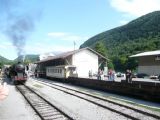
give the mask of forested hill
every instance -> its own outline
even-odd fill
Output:
[[[3,64],[9,64],[11,61],[5,58],[0,55],[0,70],[2,68]]]
[[[6,62],[10,62],[10,60],[7,60],[9,59],[2,57],[0,54],[0,63],[3,62],[1,63],[5,62],[8,63]]]
[[[23,58],[23,56],[20,56],[14,60],[9,60],[1,56],[0,57],[0,68],[5,64],[10,64],[10,65],[18,62],[18,60]],[[39,55],[34,55],[30,54],[32,55],[26,55],[25,58],[24,62],[25,64],[32,63],[38,60],[39,60]]]
[[[24,62],[27,63],[31,63],[35,62],[39,60],[39,55],[38,55],[29,54],[25,56],[25,58]],[[24,56],[20,56],[14,60],[14,62],[18,62],[18,60],[22,60]]]
[[[97,43],[102,43],[105,47],[107,50],[106,55],[113,61],[114,65],[119,65],[114,67],[118,67],[121,63],[116,63],[119,62],[127,63],[128,59],[128,56],[141,52],[147,51],[160,49],[160,11],[156,11],[151,13],[150,13],[132,21],[127,24],[123,26],[112,29],[99,34],[91,38],[85,42],[79,47],[81,48],[86,47],[90,47],[94,49]],[[126,66],[123,68],[127,67],[129,66]]]

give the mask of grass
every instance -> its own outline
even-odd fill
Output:
[[[38,88],[42,88],[44,87],[38,84],[37,84],[32,85]]]
[[[129,104],[140,107],[148,109],[154,111],[160,112],[160,108],[151,106],[143,105],[145,104],[140,104],[130,101],[126,100],[113,97],[110,97],[110,99],[118,100],[119,101]]]

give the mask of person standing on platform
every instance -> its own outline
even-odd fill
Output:
[[[0,83],[0,101],[3,100],[8,96],[9,90],[6,83],[5,82],[2,86]]]
[[[100,80],[101,80],[101,69],[99,69],[98,72],[97,79]]]
[[[130,73],[129,69],[127,69],[125,75],[126,73],[126,81],[128,84],[129,80],[129,77]]]
[[[114,81],[115,81],[115,71],[113,69],[111,76],[111,80]]]
[[[112,80],[112,70],[110,69],[108,73],[108,80]]]
[[[100,75],[101,76],[101,80],[104,80],[104,73],[102,69]]]
[[[129,83],[132,83],[132,72],[133,71],[129,70]]]
[[[92,78],[92,70],[89,70],[89,78]]]

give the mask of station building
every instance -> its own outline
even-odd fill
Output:
[[[130,57],[134,57],[138,58],[139,62],[138,69],[138,73],[144,73],[148,75],[159,75],[160,73],[160,50],[155,50],[157,51],[152,51],[140,53],[135,55],[130,56]]]
[[[85,48],[84,48],[67,52],[57,55],[53,56],[43,60],[36,62],[37,66],[37,69],[40,74],[40,75],[44,75],[46,71],[46,67],[52,66],[67,65],[72,65],[76,66],[76,70],[78,74],[78,78],[79,77],[87,78],[89,75],[89,71],[93,73],[91,74],[97,74],[99,66],[100,66],[105,63],[107,66],[107,58],[106,58],[97,52],[92,49],[88,47],[87,47]]]

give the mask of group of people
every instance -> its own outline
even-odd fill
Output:
[[[115,80],[115,71],[111,69],[110,69],[108,73],[108,80],[113,81]]]
[[[127,68],[125,75],[126,73],[126,82],[128,83],[132,83],[132,71],[128,69]]]
[[[108,80],[113,81],[115,80],[115,71],[111,69],[110,69],[108,73]],[[100,80],[104,80],[104,71],[100,69],[98,71],[97,79]]]
[[[128,83],[132,83],[132,71],[128,69],[127,69],[125,74],[126,82]],[[115,71],[111,69],[108,71],[108,80],[111,81],[115,81]],[[101,69],[98,70],[97,79],[100,80],[104,80],[104,71]],[[92,72],[90,70],[89,72],[89,78],[93,77],[92,76]]]

